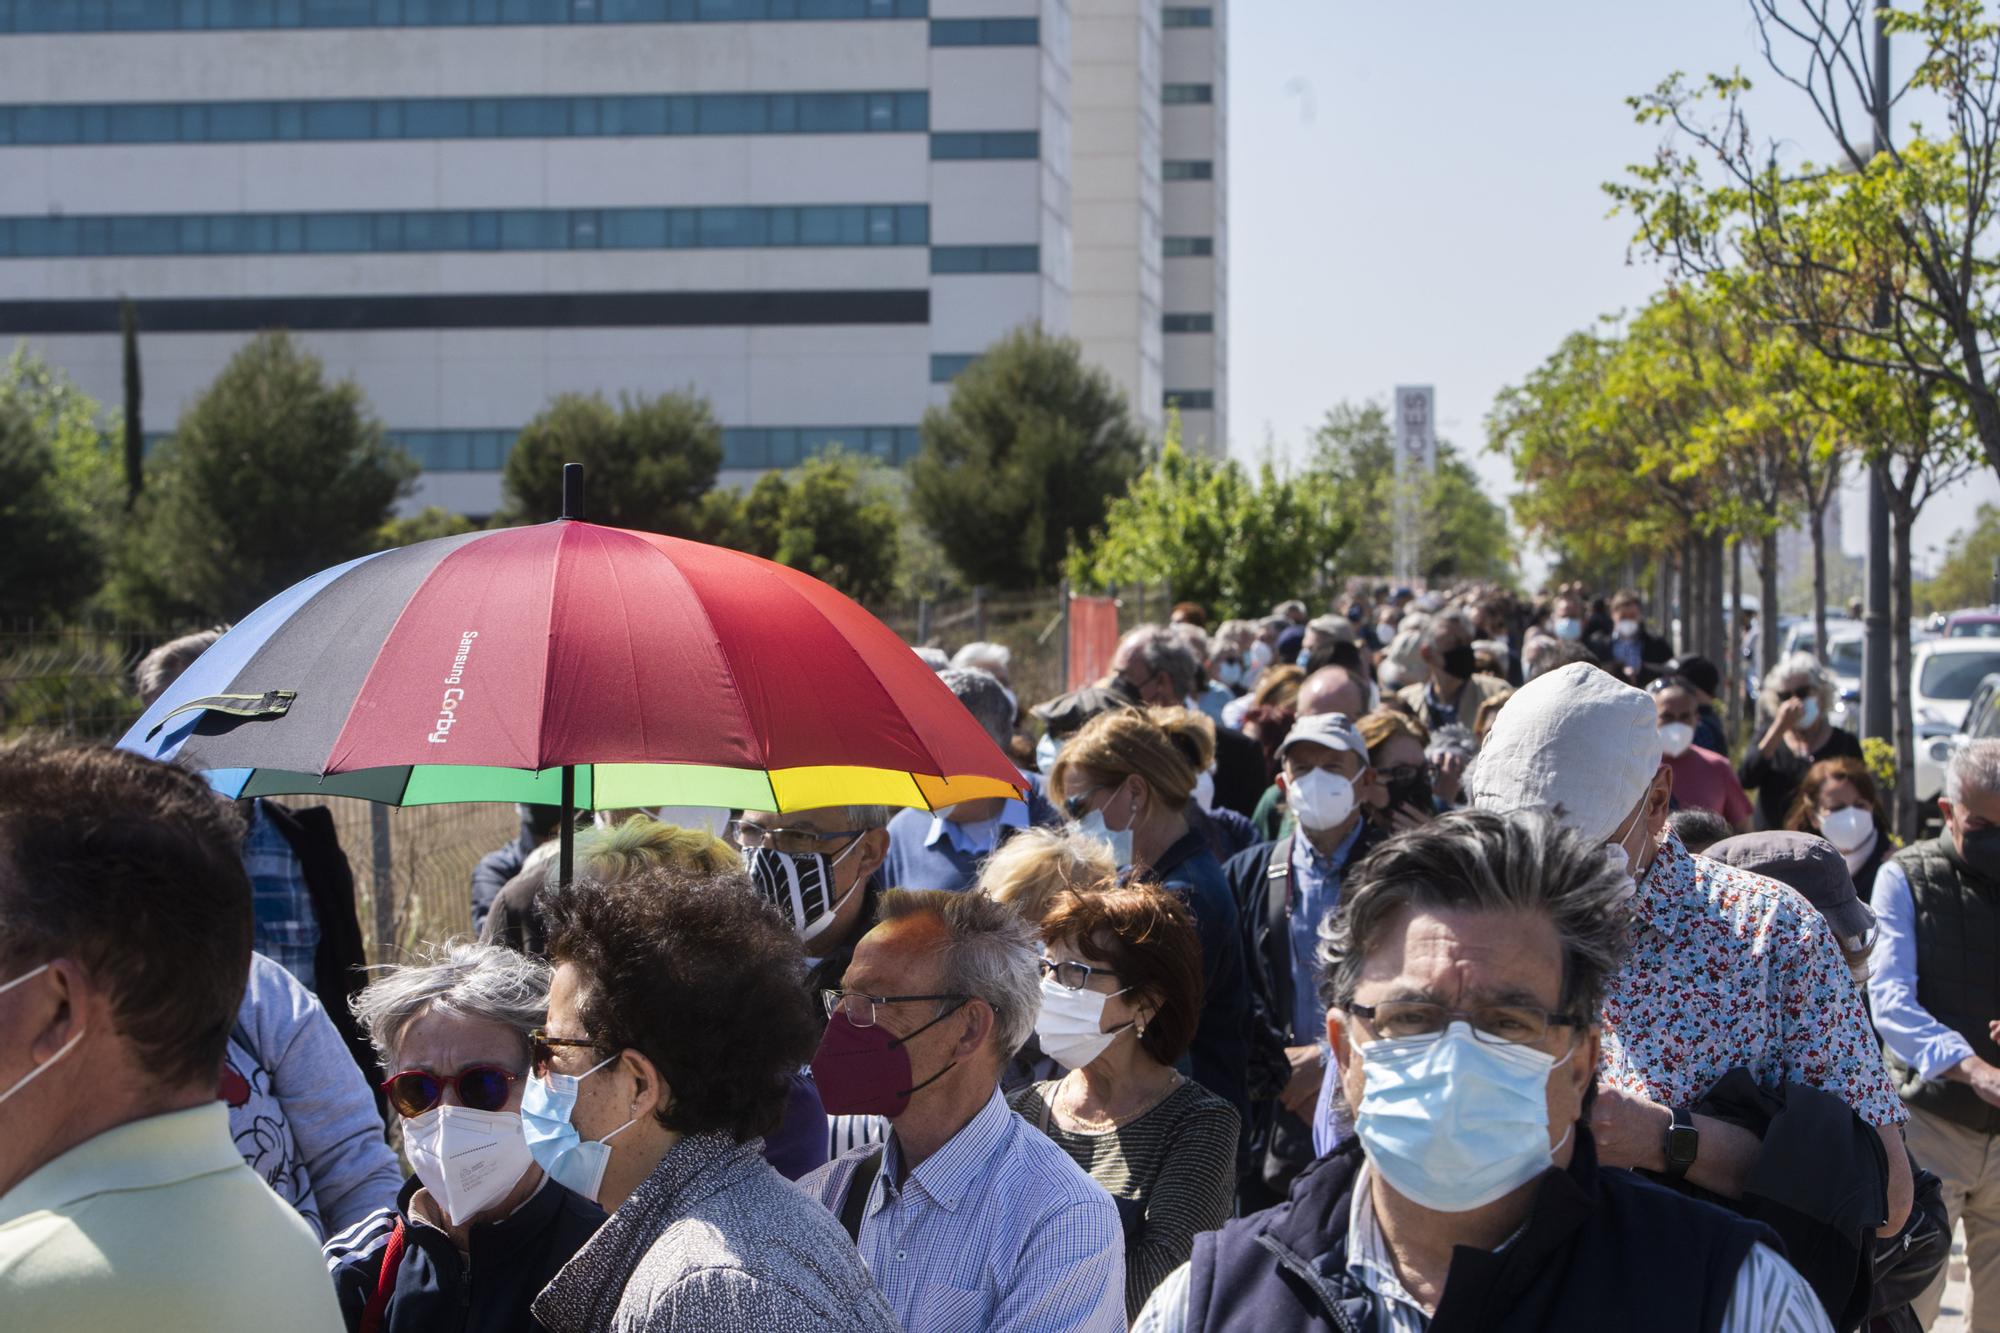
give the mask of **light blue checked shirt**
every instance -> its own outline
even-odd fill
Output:
[[[858,1248],[874,1280],[908,1333],[1124,1333],[1124,1238],[1112,1198],[1057,1146],[1014,1113],[996,1088],[989,1102],[955,1137],[905,1176],[893,1134],[864,1213]],[[848,1153],[807,1175],[798,1185],[837,1214],[858,1164],[873,1148]]]
[[[252,888],[255,950],[280,964],[310,992],[316,991],[316,957],[321,935],[303,870],[286,838],[265,815],[262,800],[253,800],[242,849],[242,860]]]

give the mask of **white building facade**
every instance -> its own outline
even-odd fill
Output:
[[[1154,429],[1178,394],[1189,442],[1223,442],[1222,12],[1124,0],[1136,69],[1118,92],[1135,125],[1126,162],[1110,146],[1099,15],[1119,0],[0,0],[0,341],[26,339],[104,403],[120,400],[119,298],[138,309],[148,430],[164,431],[255,329],[289,327],[339,376],[353,376],[387,429],[425,468],[411,501],[483,516],[500,504],[499,470],[516,431],[559,393],[699,392],[724,426],[724,481],[739,482],[833,445],[900,464],[917,452],[917,423],[969,359],[1025,323],[1077,334]],[[1106,242],[1105,180],[1133,193],[1121,243]]]

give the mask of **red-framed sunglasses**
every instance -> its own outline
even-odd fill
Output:
[[[421,1070],[408,1070],[397,1073],[380,1085],[393,1108],[404,1118],[418,1117],[439,1105],[447,1089],[455,1088],[459,1103],[470,1109],[494,1113],[504,1109],[511,1095],[511,1088],[520,1076],[505,1068],[491,1064],[474,1064],[448,1075]]]

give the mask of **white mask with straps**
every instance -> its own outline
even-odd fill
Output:
[[[79,1028],[76,1034],[46,1061],[36,1066],[22,1076],[4,1092],[0,1092],[0,1104],[4,1104],[11,1097],[63,1058],[82,1040],[86,1030]],[[0,995],[48,970],[50,963],[45,963],[1,985]]]

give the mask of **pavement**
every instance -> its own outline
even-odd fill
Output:
[[[1954,1243],[1947,1270],[1947,1285],[1937,1320],[1930,1327],[1929,1333],[1968,1333],[1969,1325],[1966,1315],[1969,1302],[1969,1287],[1962,1226],[1954,1234]]]

